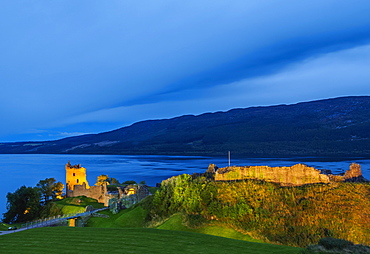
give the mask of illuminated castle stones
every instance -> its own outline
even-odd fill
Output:
[[[109,200],[114,199],[120,200],[129,196],[136,196],[135,202],[137,202],[149,195],[150,193],[147,187],[143,185],[129,185],[125,187],[117,187],[117,191],[108,192],[106,184],[99,186],[94,185],[90,187],[86,178],[86,169],[79,164],[73,165],[69,162],[65,165],[66,175],[66,197],[75,197],[84,196],[95,199],[100,203],[104,203],[105,206],[108,206]]]
[[[86,179],[86,169],[79,164],[77,165],[71,165],[69,161],[68,162],[65,166],[66,172],[66,185],[69,191],[70,190],[74,190],[74,186],[77,185],[81,185],[85,184],[87,190],[88,189],[90,188],[87,180]]]

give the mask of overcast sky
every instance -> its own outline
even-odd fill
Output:
[[[370,95],[370,1],[315,0],[307,1],[285,0],[274,1],[246,0],[189,0],[185,1],[165,0],[132,1],[128,0],[80,0],[76,1],[56,0],[13,0],[0,2],[0,119],[0,142],[28,140],[52,140],[74,135],[107,131],[128,125],[141,120],[168,118],[186,114],[198,114],[254,106],[285,104],[349,95]]]

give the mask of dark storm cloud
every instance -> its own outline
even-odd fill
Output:
[[[285,103],[351,94],[369,94],[367,71],[369,64],[366,59],[370,34],[370,4],[366,1],[308,1],[166,1],[128,1],[13,1],[0,3],[0,29],[3,38],[0,42],[0,69],[1,75],[0,116],[6,124],[0,127],[0,140],[15,140],[17,134],[34,133],[17,139],[29,137],[33,139],[68,136],[66,133],[79,133],[103,131],[144,119],[168,117],[191,113],[196,114],[208,111],[226,110],[230,108]],[[332,83],[341,68],[348,71],[340,73],[341,78],[337,89],[333,89]]]

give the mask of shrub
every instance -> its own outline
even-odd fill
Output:
[[[204,226],[207,222],[207,218],[206,220],[203,216],[194,214],[186,214],[184,217],[184,221],[185,225],[189,227],[190,228],[198,228]]]
[[[365,245],[357,244],[353,244],[352,242],[341,239],[328,238],[324,238],[320,240],[319,244],[315,245],[311,245],[309,246],[300,253],[305,254],[326,254],[324,253],[339,254],[345,253],[350,254],[361,254],[370,253],[370,247]]]
[[[329,237],[324,237],[326,238],[322,238],[318,243],[318,245],[320,245],[324,247],[329,250],[336,249],[341,250],[354,245],[352,242],[342,239],[338,239]]]
[[[107,185],[107,190],[110,192],[115,192],[119,190],[116,188],[120,186],[118,185]]]
[[[136,181],[132,180],[129,180],[122,183],[123,184],[125,185],[126,184],[137,184]]]

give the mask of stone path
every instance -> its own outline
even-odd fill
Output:
[[[0,236],[3,235],[4,235],[8,234],[22,231],[27,230],[27,228],[19,228],[21,229],[12,230],[4,231],[0,231]]]

